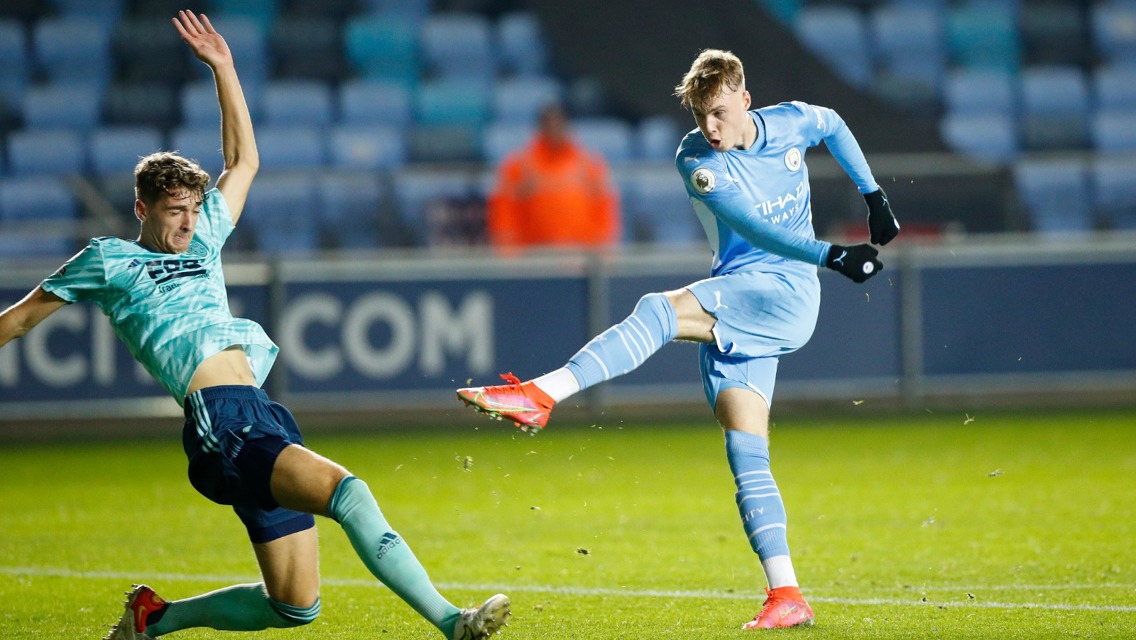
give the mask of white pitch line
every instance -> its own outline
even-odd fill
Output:
[[[648,590],[560,586],[443,583],[435,584],[440,589],[480,591],[515,592],[589,596],[641,597],[681,599],[758,600],[763,596],[756,592]],[[971,600],[959,602],[884,598],[851,598],[818,596],[806,589],[810,602],[850,605],[929,606],[960,608],[1025,609],[1124,612],[1136,612],[1136,605],[1097,605],[1070,603],[996,602],[981,600]],[[106,571],[76,571],[57,568],[0,566],[0,574],[81,579],[120,579],[126,581],[196,581],[230,583],[244,583],[260,581],[260,576],[166,573],[149,573],[143,574]],[[1011,585],[994,585],[990,586],[949,587],[960,592],[1019,589],[1026,590],[1089,587],[1130,589],[1133,585],[1025,585],[1018,587]],[[322,580],[323,585],[384,588],[377,580],[331,578]]]

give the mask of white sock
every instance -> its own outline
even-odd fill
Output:
[[[534,384],[557,402],[561,401],[579,392],[580,386],[575,376],[567,368],[563,367],[532,380]]]
[[[762,563],[770,590],[786,586],[798,586],[797,580],[790,556],[786,555],[779,555],[763,560]]]

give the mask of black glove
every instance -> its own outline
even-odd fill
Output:
[[[884,269],[881,261],[877,259],[878,250],[868,244],[862,244],[847,246],[833,244],[828,255],[825,266],[839,272],[857,283],[863,283]]]
[[[864,195],[868,209],[868,223],[870,234],[870,240],[872,244],[885,245],[898,235],[900,227],[892,211],[885,192],[881,188],[876,191]]]

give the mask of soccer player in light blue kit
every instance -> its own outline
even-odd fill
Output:
[[[142,224],[137,241],[99,237],[17,304],[0,313],[0,346],[22,335],[65,304],[88,300],[101,308],[132,353],[185,409],[184,443],[192,485],[207,498],[232,507],[246,527],[262,572],[262,583],[236,585],[183,600],[165,601],[144,584],[129,592],[125,612],[107,636],[111,640],[143,640],[194,627],[241,631],[300,626],[312,622],[320,611],[317,534],[312,513],[329,517],[340,523],[359,556],[373,574],[451,640],[486,638],[500,630],[510,613],[508,597],[498,594],[476,609],[459,609],[440,595],[407,544],[388,524],[367,485],[341,466],[305,448],[297,424],[286,408],[270,400],[260,388],[279,350],[257,323],[230,315],[219,252],[239,218],[259,164],[252,124],[229,49],[206,17],[183,11],[173,22],[184,41],[214,73],[220,108],[224,168],[214,189],[205,191],[210,178],[197,164],[166,151],[143,158],[137,166],[135,214]]]
[[[506,385],[459,389],[458,398],[479,411],[511,420],[524,429],[545,427],[553,405],[585,388],[635,369],[667,342],[677,339],[699,342],[704,393],[725,433],[727,458],[737,486],[735,497],[746,534],[765,571],[767,598],[761,610],[743,629],[774,628],[813,624],[814,614],[800,592],[787,541],[785,508],[769,464],[768,424],[778,358],[805,345],[815,328],[820,298],[817,266],[830,267],[860,284],[883,269],[871,245],[839,246],[814,238],[805,152],[822,141],[866,197],[871,242],[884,245],[898,234],[899,226],[858,145],[842,119],[831,109],[795,102],[751,110],[741,61],[729,51],[705,50],[696,59],[675,93],[694,115],[698,128],[685,136],[677,151],[676,165],[713,250],[712,277],[673,292],[646,294],[629,317],[592,340],[560,369],[523,383],[509,373]]]

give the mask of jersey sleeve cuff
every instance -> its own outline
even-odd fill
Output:
[[[815,263],[818,266],[822,267],[826,266],[828,255],[832,247],[832,243],[822,241],[818,241],[820,247]]]
[[[40,288],[44,291],[50,293],[69,304],[74,303],[76,299],[75,295],[65,287],[58,287],[54,284],[46,280],[40,283]]]

